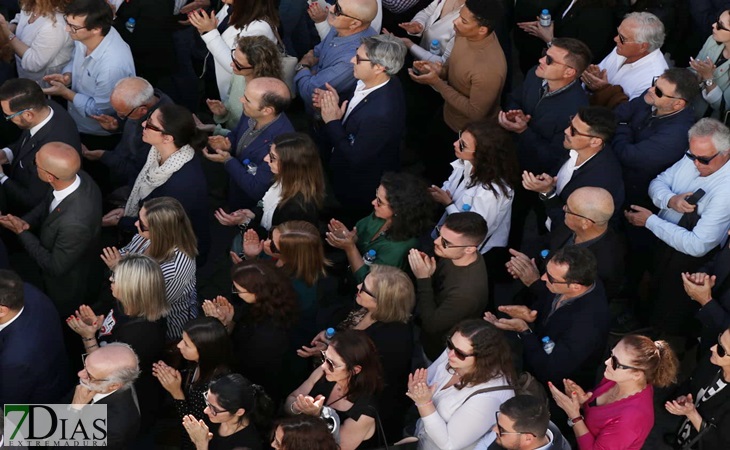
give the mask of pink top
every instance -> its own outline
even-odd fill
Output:
[[[653,389],[651,385],[636,394],[609,404],[598,406],[593,406],[589,404],[616,384],[604,378],[595,389],[593,394],[583,406],[583,413],[589,433],[577,438],[579,450],[640,450],[654,424],[653,395]]]

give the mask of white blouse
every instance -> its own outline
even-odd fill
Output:
[[[71,60],[74,45],[69,35],[65,30],[65,21],[62,13],[58,12],[54,15],[53,19],[45,16],[38,17],[33,23],[29,23],[30,15],[27,11],[22,11],[10,22],[17,24],[16,37],[29,47],[22,57],[16,56],[18,74],[19,78],[26,78],[36,81],[41,81],[44,76],[50,74],[60,73],[65,65]]]
[[[415,15],[412,21],[422,23],[424,30],[421,35],[420,45],[414,45],[409,49],[414,57],[420,60],[428,60],[436,62],[444,62],[448,59],[453,47],[455,33],[454,28],[453,21],[459,16],[460,8],[455,9],[445,16],[441,17],[440,16],[446,0],[434,0],[430,5]],[[439,57],[429,52],[430,44],[434,40],[439,40],[442,53]]]

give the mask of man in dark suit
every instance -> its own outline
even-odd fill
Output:
[[[68,316],[82,303],[94,300],[96,284],[91,270],[98,261],[101,223],[101,195],[97,186],[88,175],[80,171],[80,155],[72,146],[58,142],[52,142],[41,147],[35,157],[34,163],[37,169],[37,176],[52,187],[52,191],[30,212],[21,218],[9,214],[0,216],[0,225],[17,234],[23,247],[39,267],[43,280],[45,292],[52,298],[62,317]]]
[[[354,221],[370,213],[370,203],[385,171],[398,171],[401,140],[405,127],[405,101],[401,84],[395,76],[402,66],[407,50],[401,40],[389,35],[377,35],[361,39],[362,43],[351,61],[354,65],[354,75],[358,80],[355,91],[351,99],[340,104],[337,91],[327,84],[327,90],[315,89],[314,103],[321,108],[322,119],[325,123],[324,132],[333,150],[323,154],[330,155],[328,163],[331,175],[334,195],[344,209],[342,216]]]
[[[47,100],[38,84],[29,79],[11,79],[0,86],[0,104],[6,118],[23,130],[20,138],[8,147],[2,149],[0,153],[0,163],[6,167],[0,170],[0,182],[3,186],[0,190],[0,211],[19,215],[25,214],[42,201],[48,192],[49,186],[38,178],[33,162],[37,151],[47,142],[63,142],[81,152],[81,142],[75,123],[66,110],[55,102]]]
[[[0,270],[0,404],[53,403],[57,403],[71,386],[70,368],[66,356],[58,313],[48,297],[32,285],[23,283],[19,276],[12,271]]]
[[[140,424],[140,415],[137,397],[134,389],[133,383],[140,373],[138,357],[129,345],[122,343],[113,343],[90,351],[84,360],[84,366],[78,373],[79,383],[76,387],[70,402],[73,408],[80,409],[90,403],[107,405],[107,449],[124,450],[138,435]]]

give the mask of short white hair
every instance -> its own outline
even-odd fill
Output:
[[[153,100],[154,96],[154,88],[148,81],[140,77],[129,77],[121,79],[117,82],[114,88],[114,93],[120,88],[122,92],[117,93],[130,109],[137,108]]]
[[[658,17],[653,14],[646,12],[632,12],[625,16],[624,21],[631,19],[635,24],[635,34],[634,39],[639,43],[649,43],[649,53],[662,47],[665,39],[665,29],[664,25]]]
[[[721,122],[712,118],[702,118],[689,129],[688,134],[688,138],[690,139],[698,137],[711,137],[714,146],[718,153],[725,155],[730,149],[730,129]]]

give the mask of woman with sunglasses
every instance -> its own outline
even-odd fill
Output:
[[[102,226],[119,226],[120,230],[131,233],[136,231],[134,226],[143,203],[148,200],[160,197],[172,197],[179,201],[189,218],[198,241],[198,265],[204,264],[210,244],[210,238],[207,183],[198,154],[207,144],[207,134],[196,129],[192,115],[185,107],[169,104],[158,108],[143,123],[142,140],[151,145],[146,162],[135,182],[124,208],[113,209],[102,218]]]
[[[159,384],[151,374],[152,365],[161,358],[166,347],[166,322],[164,318],[169,313],[169,305],[166,300],[162,273],[157,262],[145,255],[130,254],[117,262],[110,277],[112,295],[117,300],[106,316],[101,315],[97,316],[89,306],[81,305],[74,315],[69,317],[66,322],[72,330],[81,336],[86,354],[95,352],[100,346],[115,342],[120,342],[130,345],[138,356],[141,374],[134,384],[138,396],[141,415],[141,431],[146,432],[156,420],[161,400],[161,392]]]
[[[206,45],[208,50],[205,62],[205,78],[209,81],[215,80],[217,87],[217,92],[208,90],[213,86],[205,86],[209,96],[218,97],[225,102],[229,97],[229,89],[233,72],[231,61],[231,55],[236,46],[236,39],[245,36],[263,36],[276,43],[278,34],[275,28],[279,22],[279,16],[273,0],[222,0],[223,5],[217,14],[199,9],[188,13],[188,18],[191,24],[197,29]]]
[[[198,315],[198,306],[196,286],[196,268],[195,259],[197,255],[196,239],[189,220],[181,204],[172,197],[161,197],[146,201],[140,210],[136,225],[137,233],[128,245],[119,250],[114,247],[108,247],[104,249],[101,257],[109,269],[113,270],[120,259],[126,255],[137,254],[145,254],[157,262],[163,273],[165,285],[165,293],[170,310],[167,320],[167,339],[172,342],[180,339],[184,325]]]
[[[375,346],[364,332],[357,330],[344,330],[334,335],[325,351],[321,352],[323,359],[322,365],[316,368],[308,379],[286,398],[285,411],[293,415],[304,414],[319,417],[323,406],[328,406],[340,417],[340,450],[354,450],[362,445],[365,449],[369,440],[374,438],[377,431],[375,419],[378,413],[376,398],[382,387],[382,369]]]
[[[271,443],[271,447],[276,450],[341,450],[327,426],[326,422],[317,417],[302,415],[284,418],[279,421],[272,436]]]
[[[719,16],[716,22],[712,24],[712,33],[707,39],[696,58],[690,58],[690,67],[697,75],[702,87],[701,96],[697,96],[693,104],[696,118],[711,117],[726,123],[725,113],[730,103],[730,46],[730,10],[725,10]]]
[[[231,335],[237,369],[243,375],[254,382],[262,385],[275,401],[281,400],[287,392],[282,389],[289,375],[285,365],[286,354],[290,349],[291,333],[298,319],[299,309],[295,292],[289,279],[269,261],[242,261],[231,268],[232,292],[243,302],[234,302],[235,307],[222,296],[218,296],[214,301],[206,300],[203,306],[205,314],[220,319]]]
[[[676,381],[678,362],[674,353],[666,341],[653,341],[645,336],[635,335],[627,335],[613,349],[610,356],[605,362],[604,378],[592,392],[586,392],[572,380],[564,380],[565,392],[561,392],[554,384],[548,383],[553,398],[559,407],[566,413],[577,440],[580,450],[600,449],[605,450],[640,450],[654,424],[653,387],[668,387]]]
[[[232,358],[230,340],[225,328],[218,319],[207,317],[200,317],[189,322],[185,325],[182,337],[177,347],[187,366],[181,372],[160,360],[152,365],[152,373],[167,392],[172,396],[174,405],[181,422],[185,416],[202,417],[207,406],[205,396],[211,382],[215,379],[230,372]],[[187,450],[195,447],[183,427],[181,447]]]
[[[665,407],[670,414],[681,417],[682,421],[673,438],[675,448],[725,449],[730,447],[730,386],[730,335],[730,331],[726,330],[719,334],[716,343],[712,346],[710,358],[701,362],[689,380],[676,391],[686,393],[672,401],[666,402]]]
[[[509,346],[502,332],[492,325],[482,320],[466,320],[454,326],[448,335],[444,352],[426,369],[418,369],[408,377],[408,390],[406,395],[413,400],[420,416],[416,424],[415,436],[419,441],[418,448],[432,450],[448,448],[455,449],[470,449],[494,424],[491,420],[499,409],[499,405],[515,395],[513,388],[516,378]]]
[[[228,374],[211,382],[208,390],[204,395],[206,407],[204,411],[211,426],[209,427],[204,420],[197,420],[195,416],[189,415],[183,417],[183,426],[198,450],[227,450],[242,449],[259,450],[263,448],[264,436],[268,436],[271,420],[274,410],[274,404],[266,394],[261,386],[252,383],[240,374]]]
[[[408,251],[418,245],[418,239],[430,228],[433,202],[430,198],[425,182],[412,174],[388,172],[384,174],[375,194],[375,198],[372,202],[374,212],[359,221],[351,231],[340,221],[332,219],[328,225],[326,240],[328,244],[345,252],[349,266],[357,282],[362,282],[369,270],[370,265],[365,263],[362,256],[373,250],[376,258],[370,262],[405,269]]]
[[[335,327],[339,331],[350,329],[363,330],[375,345],[383,367],[385,385],[380,400],[381,417],[389,442],[398,440],[402,431],[404,417],[409,404],[404,394],[408,375],[410,370],[413,347],[413,337],[410,322],[411,314],[415,305],[415,292],[413,284],[408,276],[398,268],[380,265],[372,265],[369,273],[359,285],[355,299],[356,305],[347,317]],[[297,354],[303,358],[313,357],[319,358],[328,345],[325,334],[327,330],[322,330],[311,342],[297,350]]]

